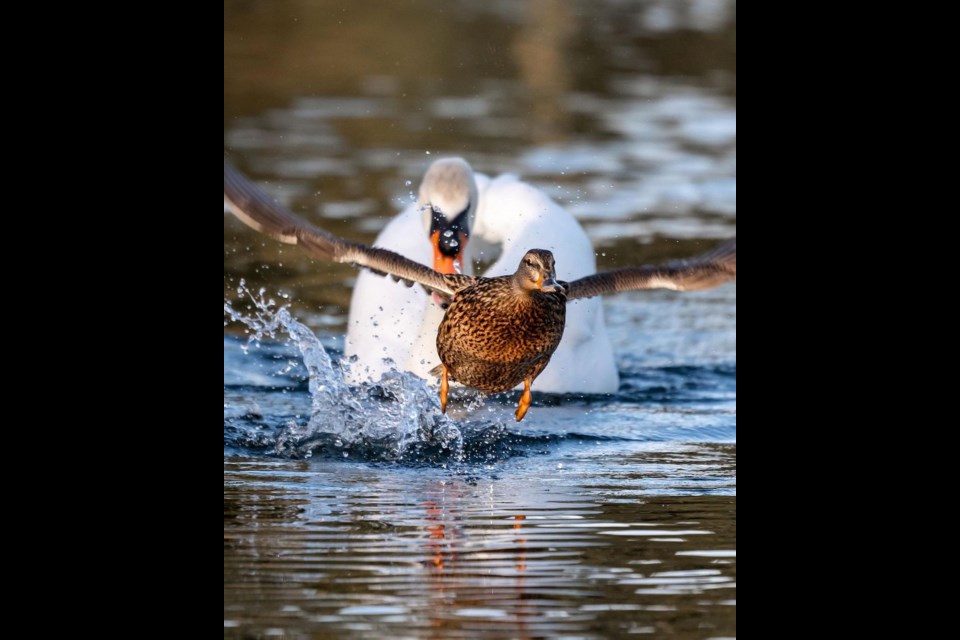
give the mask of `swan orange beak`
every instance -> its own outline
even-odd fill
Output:
[[[433,247],[433,269],[438,272],[447,274],[458,273],[462,273],[463,261],[463,255],[467,240],[467,236],[460,231],[456,231],[457,241],[457,247],[455,255],[448,255],[449,248],[445,251],[441,249],[441,230],[436,230],[431,235],[431,243]],[[444,243],[449,246],[454,243],[448,242]]]
[[[464,251],[467,241],[467,236],[459,230],[456,231],[456,252],[451,252],[450,247],[455,243],[449,238],[445,238],[444,247],[441,247],[441,230],[436,230],[430,236],[433,249],[433,270],[445,274],[462,273]],[[433,292],[431,297],[435,303],[443,309],[447,308],[449,301],[443,299],[437,293]]]

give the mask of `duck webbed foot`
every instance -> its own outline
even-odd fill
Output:
[[[448,370],[445,365],[441,365],[440,395],[441,410],[444,414],[446,410],[449,389],[448,374]]]
[[[516,419],[518,422],[522,420],[530,406],[531,402],[531,393],[530,389],[531,385],[531,379],[527,377],[524,381],[524,390],[520,398],[516,414]]]

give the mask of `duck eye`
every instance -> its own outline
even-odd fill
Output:
[[[528,266],[532,268],[534,266],[533,262],[529,259],[524,259],[524,263]]]

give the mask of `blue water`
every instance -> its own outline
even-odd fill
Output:
[[[695,294],[665,294],[629,295],[607,306],[612,323],[629,322],[639,306],[645,315],[640,331],[611,324],[614,342],[629,339],[630,351],[620,350],[621,391],[612,395],[534,393],[534,405],[524,422],[514,423],[511,412],[516,392],[487,396],[466,388],[454,391],[448,416],[440,412],[436,385],[399,370],[376,383],[352,386],[344,381],[338,335],[327,335],[325,343],[291,315],[287,306],[269,305],[266,297],[247,294],[257,308],[248,314],[226,305],[227,320],[246,326],[247,337],[224,335],[224,455],[239,455],[389,461],[407,464],[465,465],[502,463],[516,456],[590,454],[644,450],[653,443],[734,443],[736,431],[735,284],[721,290]]]

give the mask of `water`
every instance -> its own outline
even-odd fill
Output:
[[[354,269],[305,261],[296,249],[264,239],[224,216],[224,638],[622,637],[718,638],[736,636],[736,284],[698,293],[638,292],[608,297],[603,302],[622,384],[615,396],[534,395],[534,406],[519,425],[511,417],[518,394],[455,394],[447,416],[440,413],[436,389],[400,371],[375,385],[352,387],[343,383],[342,340]],[[224,147],[234,162],[295,210],[340,235],[369,242],[394,212],[407,205],[428,162],[444,155],[463,155],[481,172],[517,171],[580,217],[605,269],[689,255],[736,231],[735,5],[721,0],[622,2],[452,2],[374,3],[278,1],[225,3]]]
[[[735,318],[728,313],[736,287],[730,286],[686,297],[668,293],[647,307],[661,308],[649,331],[650,345],[676,344],[670,360],[657,364],[655,355],[623,358],[621,391],[614,396],[535,396],[536,403],[522,424],[511,422],[513,393],[482,400],[463,393],[455,401],[466,405],[456,420],[440,413],[435,388],[408,374],[397,373],[374,385],[345,385],[338,351],[328,352],[310,330],[265,296],[244,291],[248,312],[225,304],[225,317],[248,328],[249,338],[224,336],[224,409],[225,635],[309,637],[473,637],[482,629],[504,637],[597,636],[640,633],[694,637],[735,634],[736,360],[716,354],[735,337]],[[700,329],[691,318],[712,318]],[[713,317],[710,307],[727,308]]]

